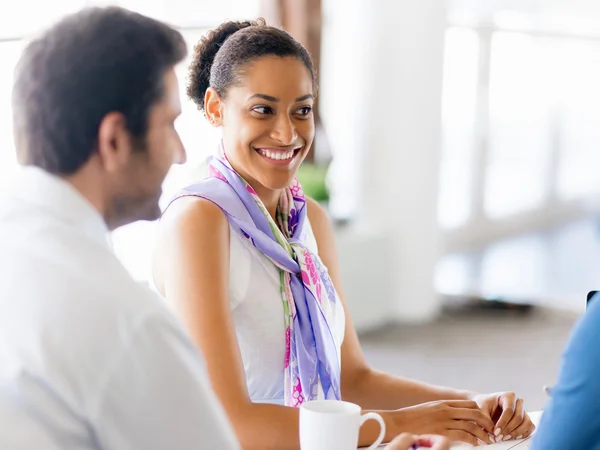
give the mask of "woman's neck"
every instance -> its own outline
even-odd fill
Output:
[[[281,193],[281,189],[270,189],[265,187],[247,173],[234,166],[234,164],[230,162],[232,168],[253,188],[264,205],[272,218],[276,221],[276,213]]]
[[[253,187],[269,213],[274,220],[276,220],[276,213],[279,202],[281,191],[269,189],[262,186],[251,186]]]

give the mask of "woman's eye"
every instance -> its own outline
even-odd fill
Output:
[[[257,106],[253,108],[252,111],[257,113],[260,114],[268,114],[272,113],[272,108],[268,106]]]
[[[305,116],[309,114],[312,110],[312,108],[308,106],[304,107],[303,107],[298,110],[298,114],[302,116]]]

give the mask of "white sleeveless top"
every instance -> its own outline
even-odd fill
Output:
[[[240,236],[230,227],[230,252],[229,293],[233,319],[243,362],[249,394],[253,402],[284,404],[284,379],[285,333],[283,302],[280,289],[279,269],[265,256],[253,246],[250,241]],[[343,305],[339,301],[331,326],[335,342],[340,343],[344,340],[345,320]],[[312,228],[307,220],[305,246],[312,252],[318,255],[318,247]],[[338,346],[338,356],[342,349]]]
[[[279,269],[265,256],[253,246],[249,239],[244,239],[230,226],[230,248],[229,299],[238,343],[244,367],[248,391],[251,400],[256,403],[267,403],[284,404],[284,363],[286,346],[283,301],[280,289]],[[337,302],[337,306],[331,326],[334,339],[338,346],[338,358],[341,358],[341,346],[345,331],[345,322],[344,309],[341,302]],[[307,218],[305,247],[318,256],[318,246],[310,223]],[[152,282],[154,289],[158,291]]]

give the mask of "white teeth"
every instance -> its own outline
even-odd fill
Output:
[[[286,160],[292,158],[294,154],[294,150],[287,153],[277,152],[278,151],[273,152],[268,150],[260,149],[259,150],[260,154],[268,158],[275,160]]]

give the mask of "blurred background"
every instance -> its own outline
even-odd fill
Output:
[[[116,4],[168,22],[182,31],[191,49],[205,32],[226,20],[266,18],[269,23],[285,27],[312,52],[320,72],[318,132],[313,153],[299,175],[307,190],[326,206],[334,222],[346,297],[368,357],[376,367],[433,382],[484,391],[517,390],[534,410],[543,407],[542,385],[553,382],[563,345],[576,318],[584,312],[586,292],[600,287],[599,231],[600,187],[596,169],[600,166],[600,5],[597,0],[200,0],[54,0],[3,0],[0,7],[0,179],[6,179],[17,169],[12,140],[10,94],[14,67],[28,38],[63,15],[85,6]],[[188,163],[172,169],[164,185],[164,202],[179,188],[196,179],[201,162],[215,151],[219,136],[185,95],[186,63],[178,67],[184,108],[177,126],[188,152]],[[114,248],[127,269],[140,281],[149,281],[156,223],[138,222],[113,232]]]

